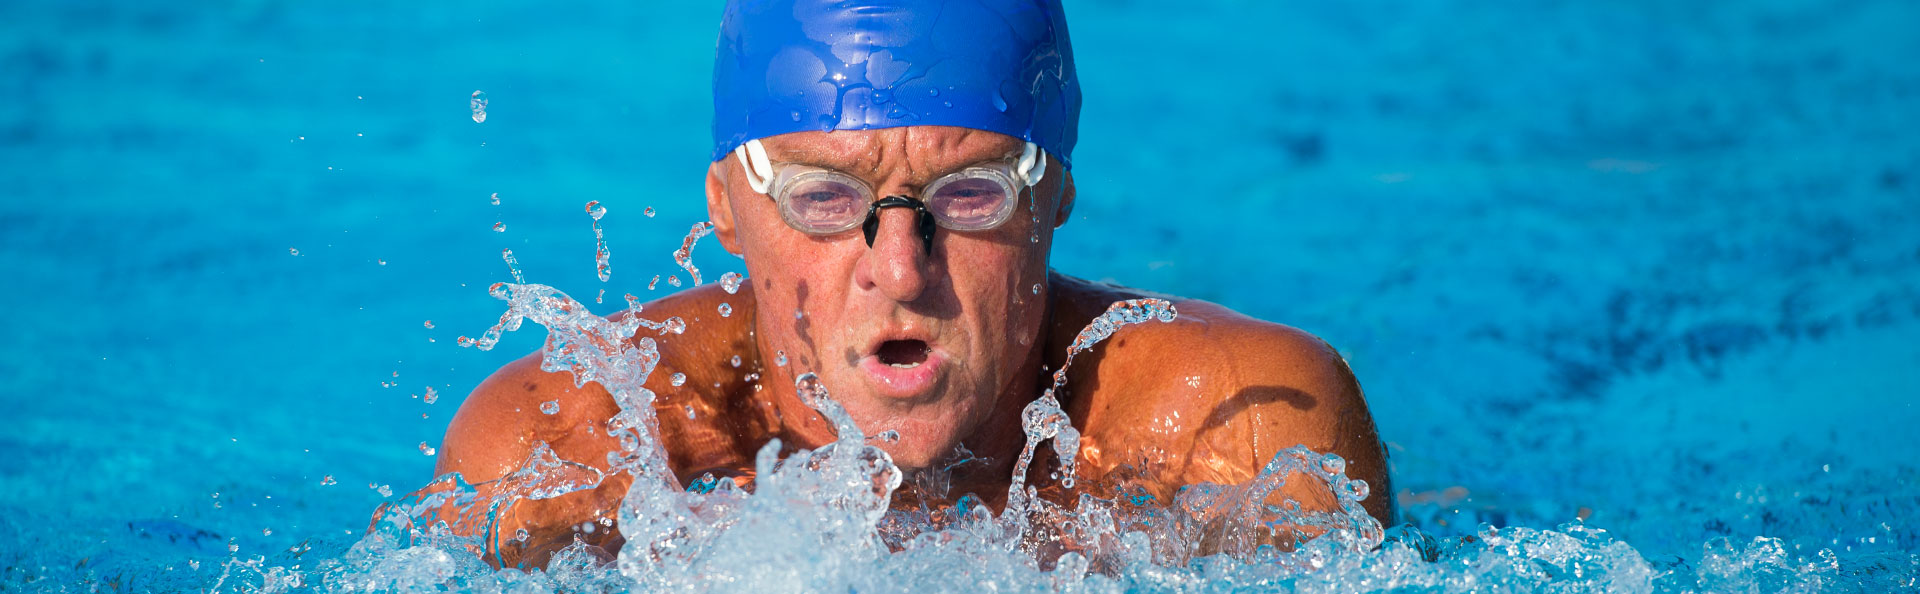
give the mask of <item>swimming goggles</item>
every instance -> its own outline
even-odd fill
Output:
[[[862,226],[867,244],[871,248],[878,228],[880,211],[887,208],[910,208],[916,211],[917,230],[929,254],[936,225],[955,231],[976,231],[996,228],[1009,220],[1020,199],[1020,190],[1036,185],[1045,173],[1045,153],[1033,143],[1027,142],[1021,156],[1014,161],[976,164],[938,178],[923,188],[922,197],[890,196],[875,200],[873,187],[858,177],[830,169],[794,163],[772,164],[759,140],[749,141],[733,151],[745,170],[751,188],[772,198],[788,226],[810,235],[833,235]]]

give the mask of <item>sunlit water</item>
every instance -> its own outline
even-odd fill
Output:
[[[1885,591],[1916,579],[1920,373],[1920,136],[1914,5],[1901,1],[1575,4],[1452,2],[1091,2],[1069,7],[1088,100],[1074,174],[1081,198],[1052,250],[1060,271],[1213,301],[1324,336],[1353,364],[1381,425],[1404,517],[1422,533],[1387,526],[1378,549],[1331,547],[1320,570],[1258,552],[1186,561],[1154,540],[1099,545],[1080,572],[1002,548],[1001,517],[936,530],[953,541],[894,552],[886,517],[876,528],[889,553],[860,543],[868,524],[791,508],[729,514],[770,534],[833,534],[845,540],[758,561],[828,589],[1131,587],[1142,589],[1580,589]],[[497,281],[562,287],[605,317],[631,292],[650,300],[692,280],[668,253],[699,220],[715,8],[698,3],[571,6],[559,11],[471,1],[457,9],[390,3],[204,5],[0,2],[0,260],[7,263],[7,342],[0,343],[0,590],[245,590],[298,577],[306,589],[404,583],[461,591],[514,583],[575,590],[636,584],[618,565],[523,574],[488,572],[464,546],[422,529],[419,540],[363,540],[372,510],[427,485],[441,435],[460,400],[488,371],[543,345],[544,328],[506,332],[491,353],[456,347],[458,335],[480,336],[502,311],[485,288]],[[728,569],[749,532],[736,522],[714,536],[702,567]],[[612,279],[601,283],[588,200],[600,200]],[[691,255],[708,278],[739,265],[712,247]]]

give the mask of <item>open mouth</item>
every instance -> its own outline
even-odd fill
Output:
[[[881,343],[875,354],[879,362],[890,367],[908,369],[915,368],[926,362],[932,350],[925,341],[914,339],[906,340],[889,340]]]

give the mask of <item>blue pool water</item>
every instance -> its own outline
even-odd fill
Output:
[[[1902,1],[1548,4],[1513,2],[1182,2],[1176,12],[1159,3],[1105,0],[1069,4],[1086,101],[1075,173],[1082,198],[1053,255],[1061,271],[1209,300],[1321,334],[1349,357],[1377,414],[1406,519],[1442,540],[1491,526],[1548,529],[1583,518],[1647,560],[1663,589],[1820,586],[1840,590],[1912,587],[1920,572],[1920,253],[1920,9]],[[229,559],[263,555],[283,567],[338,557],[359,538],[375,505],[431,479],[432,448],[463,395],[494,367],[539,347],[538,331],[512,334],[491,353],[455,347],[454,337],[482,332],[502,311],[484,287],[508,278],[498,250],[511,247],[529,278],[589,300],[598,289],[586,201],[601,200],[614,259],[610,298],[676,269],[669,254],[705,211],[700,197],[717,4],[531,6],[352,2],[320,3],[0,3],[0,256],[11,282],[0,294],[0,415],[0,590],[203,590]],[[1752,552],[1755,537],[1778,539],[1785,561],[1723,572],[1730,580],[1695,582],[1720,551]],[[711,245],[694,256],[709,277],[741,265]],[[467,96],[478,88],[491,98],[486,123],[470,120]]]

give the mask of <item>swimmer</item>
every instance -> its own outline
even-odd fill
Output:
[[[908,474],[943,473],[940,481],[910,481],[895,498],[952,499],[969,492],[1004,507],[1010,474],[1025,441],[1020,411],[1044,392],[1077,333],[1115,301],[1156,295],[1176,303],[1177,321],[1129,326],[1076,359],[1060,399],[1082,437],[1075,489],[1049,477],[1058,464],[1040,455],[1026,479],[1050,499],[1066,503],[1116,470],[1142,476],[1166,502],[1182,484],[1247,482],[1279,451],[1297,445],[1345,457],[1351,475],[1372,485],[1367,511],[1386,524],[1393,512],[1385,453],[1358,384],[1338,352],[1314,335],[1207,303],[1075,278],[1048,267],[1055,230],[1068,222],[1077,197],[1071,169],[1081,96],[1059,0],[890,3],[733,0],[724,11],[714,77],[714,147],[705,180],[706,207],[719,245],[744,259],[748,278],[734,294],[711,282],[644,305],[648,319],[684,318],[689,331],[657,340],[662,360],[649,379],[671,468],[683,485],[709,473],[751,487],[755,452],[775,437],[791,452],[834,442],[833,427],[795,395],[795,377],[815,372],[867,435],[896,431],[899,439],[880,444]],[[447,431],[435,469],[479,484],[512,472],[544,441],[562,458],[602,468],[619,445],[604,428],[619,408],[597,383],[577,388],[569,374],[542,372],[537,353],[497,370],[465,400]],[[523,546],[502,548],[496,565],[531,567],[578,539],[611,556],[622,544],[610,521],[632,477],[617,473],[596,488],[513,506],[495,535],[529,534]],[[1312,481],[1290,481],[1284,495],[1311,509],[1331,509],[1335,499]],[[936,482],[942,492],[906,493],[916,484]],[[1168,197],[1167,211],[1203,197]]]

